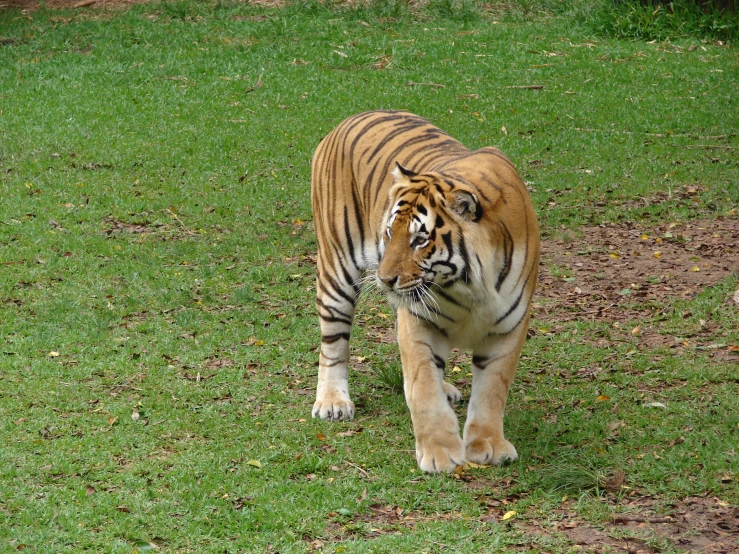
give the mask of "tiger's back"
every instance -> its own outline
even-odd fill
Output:
[[[535,284],[538,261],[538,227],[527,191],[511,162],[494,147],[473,151],[427,121],[408,112],[378,111],[359,114],[342,122],[317,146],[312,165],[312,201],[318,246],[317,305],[322,329],[317,396],[312,415],[326,419],[352,419],[355,411],[348,392],[349,337],[362,276],[367,270],[376,271],[377,281],[397,310],[399,338],[407,398],[416,430],[418,463],[427,471],[445,470],[466,457],[483,463],[500,461],[489,446],[482,455],[456,444],[441,446],[428,438],[427,419],[414,415],[414,404],[440,398],[456,399],[461,395],[440,377],[450,347],[472,348],[475,367],[502,366],[486,374],[506,374],[505,395],[484,418],[501,421],[483,431],[506,457],[516,457],[502,435],[502,410],[528,322],[528,308]],[[438,405],[437,414],[449,429],[456,428],[456,416]],[[420,379],[425,386],[410,391],[427,399],[409,397],[409,384]],[[469,416],[478,403],[474,383]],[[466,428],[478,429],[477,417],[469,418]],[[436,369],[437,376],[428,376],[427,366]],[[496,344],[502,352],[489,356]]]

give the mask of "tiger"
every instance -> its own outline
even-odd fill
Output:
[[[536,285],[540,251],[538,222],[529,193],[511,161],[498,148],[486,147],[473,151],[423,118],[406,111],[380,110],[356,114],[342,122],[317,145],[311,164],[311,199],[317,246],[316,302],[321,337],[316,397],[311,416],[325,420],[353,420],[355,412],[348,385],[349,343],[358,296],[367,277],[384,292],[394,312],[402,368],[404,396],[410,411],[418,466],[426,473],[450,472],[467,462],[489,466],[518,459],[516,447],[504,437],[503,417],[510,387],[528,328],[532,298]],[[446,362],[452,348],[472,351],[472,384],[462,436],[453,406],[463,397],[457,388],[443,379]]]

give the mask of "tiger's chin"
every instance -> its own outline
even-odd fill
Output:
[[[389,303],[395,310],[401,309],[405,309],[410,308],[412,303],[411,298],[409,298],[407,294],[399,293],[391,289],[385,288],[383,291]]]

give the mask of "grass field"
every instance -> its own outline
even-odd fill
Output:
[[[471,147],[499,146],[516,164],[531,188],[545,240],[553,241],[598,224],[647,225],[735,219],[739,195],[739,59],[737,48],[694,38],[652,43],[605,38],[566,17],[437,2],[409,16],[399,1],[361,10],[327,9],[316,2],[277,8],[195,1],[139,5],[122,11],[0,11],[0,551],[44,552],[311,552],[569,552],[578,548],[573,528],[606,535],[614,552],[627,542],[649,552],[678,552],[678,542],[645,527],[613,525],[613,516],[625,512],[676,518],[686,498],[701,498],[717,509],[739,507],[739,387],[736,352],[739,339],[736,272],[697,294],[626,306],[641,319],[562,320],[537,312],[508,404],[507,433],[522,458],[508,467],[463,469],[457,475],[425,476],[416,469],[410,420],[403,396],[394,391],[399,364],[390,308],[375,294],[364,298],[353,335],[355,422],[335,424],[311,420],[319,335],[313,303],[315,245],[309,198],[309,162],[317,142],[342,119],[361,110],[403,107],[424,116]],[[459,353],[447,370],[468,396],[469,359]],[[640,343],[636,326],[675,342],[678,347]],[[693,186],[689,202],[678,193]]]

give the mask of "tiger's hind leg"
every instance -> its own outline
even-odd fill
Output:
[[[357,282],[362,273],[356,268],[348,269],[342,267],[340,273],[332,271],[321,258],[319,253],[316,303],[320,322],[321,339],[316,399],[312,411],[312,417],[328,420],[353,420],[356,408],[350,397],[348,379],[349,341],[358,293]]]

